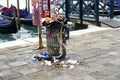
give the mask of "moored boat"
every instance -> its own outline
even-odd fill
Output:
[[[103,0],[99,1],[99,13],[102,14],[110,14],[111,11],[110,11],[113,5],[113,11],[114,15],[119,15],[120,13],[120,0],[113,0],[113,4],[112,5],[111,0]],[[95,9],[95,4],[91,5],[94,6],[91,8]]]
[[[3,19],[1,17],[0,22],[0,33],[17,33],[18,29],[18,27],[17,27],[15,18],[11,19],[13,20]]]
[[[33,25],[32,22],[32,14],[30,13],[28,14],[27,15],[27,16],[23,18],[21,16],[20,19],[20,23],[28,25]]]
[[[32,25],[32,14],[27,11],[27,9],[19,9],[20,14],[19,12],[20,17],[19,20],[20,18],[20,23],[30,25]],[[1,16],[3,16],[7,18],[11,18],[14,17],[10,15],[12,15],[12,12],[11,9],[12,11],[11,7],[13,7],[15,11],[16,15],[17,14],[16,10],[17,11],[15,7],[13,6],[12,6],[9,8],[4,7],[1,11]]]

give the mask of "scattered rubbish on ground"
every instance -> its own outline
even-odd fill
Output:
[[[53,56],[50,56],[46,53],[48,52],[42,52],[38,54],[35,54],[31,57],[32,61],[36,62],[39,61],[40,61],[41,65],[50,66],[54,65],[56,68],[67,68],[71,69],[75,68],[75,67],[78,63],[78,61],[74,59],[73,60],[71,59],[61,60],[57,59]]]

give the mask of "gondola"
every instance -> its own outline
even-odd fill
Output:
[[[27,17],[23,18],[20,17],[20,23],[25,24],[30,26],[33,25],[32,22],[32,15],[31,17]],[[13,17],[11,17],[4,15],[0,15],[3,17],[5,17],[9,19],[13,19]],[[29,15],[31,15],[30,13]]]
[[[99,13],[102,14],[109,14],[112,6],[111,4],[111,0],[101,0],[99,3]],[[120,0],[113,0],[113,11],[114,15],[119,15],[120,13]],[[91,5],[93,10],[95,9],[95,3],[94,3]]]
[[[32,22],[32,14],[29,13],[26,17],[22,18],[20,16],[20,23],[25,24],[30,26],[33,25]]]
[[[32,25],[32,14],[28,12],[27,9],[21,9],[19,10],[20,14],[19,15],[20,15],[20,18],[19,19],[20,19],[20,23],[22,23],[22,24],[26,24],[26,25]],[[13,12],[11,10],[12,10],[11,7],[10,8],[8,8],[8,11],[3,11],[4,9],[3,10],[1,10],[2,12],[1,12],[1,16],[7,17],[7,18],[12,18],[12,16],[11,16],[11,12]],[[6,9],[5,9],[6,10]]]
[[[114,5],[113,3],[113,9],[114,15],[119,15],[120,13],[120,0],[113,0]],[[106,0],[106,2],[108,7],[107,11],[108,10],[109,12],[111,4],[111,0]]]
[[[1,17],[0,22],[0,33],[17,33],[18,29],[17,27],[15,18],[11,19],[13,20],[5,19],[4,18],[2,19]]]

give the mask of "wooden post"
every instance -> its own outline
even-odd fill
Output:
[[[7,7],[9,7],[9,0],[7,0]]]
[[[43,44],[42,43],[42,25],[41,25],[39,26],[38,27],[38,31],[39,41],[39,45],[38,49],[40,49],[44,48]]]
[[[114,0],[110,0],[110,6],[111,4],[110,9],[110,19],[113,19],[114,17]]]
[[[26,8],[28,12],[28,4],[27,0],[26,1]]]
[[[20,19],[19,8],[19,0],[17,0],[17,21],[18,29],[20,29]]]
[[[41,20],[43,12],[42,9],[43,5],[42,7],[42,0],[32,0],[33,4],[32,2],[33,10],[33,19],[32,17],[33,21],[33,25],[39,26],[38,27],[38,33],[39,43],[39,47],[36,49],[40,49],[44,48],[42,42],[42,29]],[[38,6],[38,4],[39,4],[39,5]],[[37,13],[37,14],[36,15],[36,13]]]
[[[28,0],[28,11],[30,14],[30,0]]]
[[[103,5],[104,9],[103,10],[103,15],[105,13],[106,1],[107,0],[103,0]]]

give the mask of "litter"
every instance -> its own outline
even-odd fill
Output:
[[[40,62],[41,65],[50,66],[54,65],[56,68],[66,68],[73,69],[76,67],[74,66],[78,64],[78,61],[74,59],[75,60],[70,59],[66,60],[61,60],[57,59],[53,56],[50,57],[47,53],[48,52],[42,52],[39,54],[33,55],[31,59],[33,59],[31,60],[35,62],[36,61],[40,61],[41,63]]]
[[[45,65],[51,66],[52,65],[51,61],[48,61],[46,60],[44,61]]]

